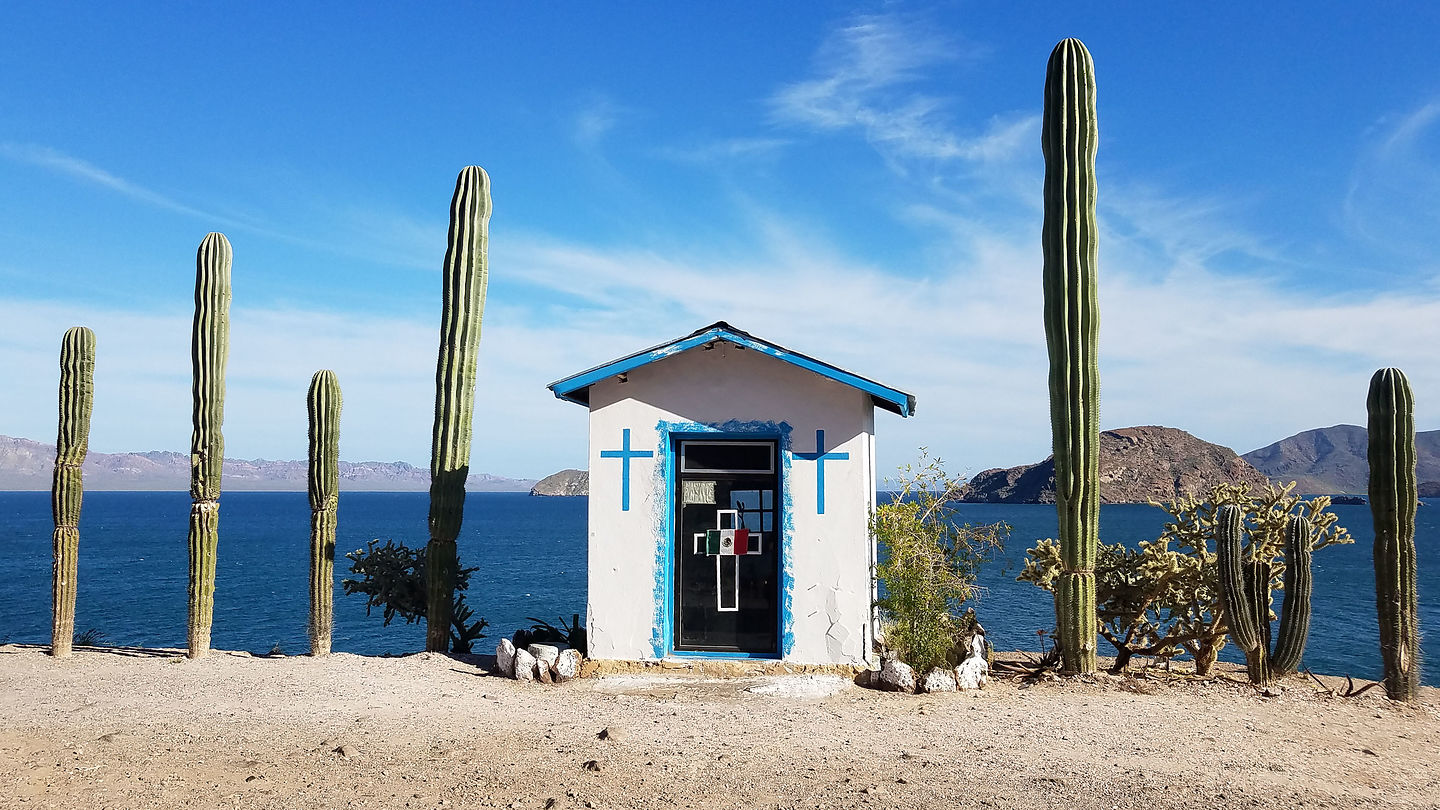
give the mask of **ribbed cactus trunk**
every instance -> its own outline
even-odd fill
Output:
[[[1041,147],[1045,158],[1043,244],[1044,316],[1050,363],[1049,382],[1059,535],[1063,567],[1055,591],[1056,622],[1064,672],[1095,672],[1097,621],[1094,565],[1097,554],[1099,513],[1098,464],[1099,415],[1097,253],[1095,157],[1098,140],[1093,62],[1083,43],[1069,38],[1056,45],[1047,67]]]
[[[1255,684],[1268,684],[1278,676],[1295,671],[1299,665],[1308,635],[1311,610],[1311,545],[1313,541],[1312,524],[1301,516],[1291,516],[1286,520],[1286,568],[1284,583],[1286,592],[1277,641],[1271,650],[1270,600],[1273,569],[1269,559],[1255,559],[1253,552],[1247,556],[1243,542],[1243,510],[1234,504],[1220,506],[1216,518],[1216,547],[1222,606],[1231,638],[1245,655],[1249,678]]]
[[[1272,668],[1278,674],[1297,672],[1307,643],[1311,614],[1312,576],[1311,549],[1313,527],[1311,522],[1303,517],[1293,515],[1287,520],[1285,549],[1286,565],[1284,580],[1284,601],[1277,639],[1271,661]]]
[[[188,634],[187,655],[191,658],[203,657],[210,649],[218,536],[219,502],[224,445],[222,430],[224,412],[225,374],[228,352],[232,249],[224,234],[210,232],[197,250],[194,318],[192,332],[192,401],[191,490],[192,504],[189,523]]]
[[[1410,701],[1418,698],[1421,684],[1416,563],[1414,536],[1416,508],[1418,504],[1413,396],[1405,375],[1397,368],[1377,370],[1371,381],[1367,400],[1368,422],[1369,496],[1375,535],[1373,555],[1385,690],[1391,699]]]
[[[308,490],[311,509],[310,580],[310,615],[309,626],[310,652],[312,656],[329,655],[331,648],[333,625],[333,568],[338,507],[338,457],[339,423],[342,404],[341,390],[335,372],[322,369],[313,375],[307,397],[307,406],[309,423]]]
[[[1271,679],[1269,663],[1268,585],[1270,573],[1268,564],[1246,559],[1243,542],[1243,513],[1239,506],[1228,504],[1220,507],[1216,517],[1216,551],[1222,603],[1231,637],[1245,655],[1249,676],[1252,682],[1260,684],[1270,683]]]
[[[60,355],[59,408],[57,450],[52,489],[52,509],[54,518],[52,596],[52,655],[58,658],[68,657],[72,652],[77,584],[79,522],[83,493],[82,467],[88,451],[88,437],[93,398],[93,375],[96,341],[92,331],[84,327],[73,327],[64,334]]]
[[[443,271],[443,305],[436,379],[436,399],[432,449],[429,525],[430,540],[427,549],[427,651],[448,652],[457,566],[456,540],[462,524],[466,479],[468,475],[477,359],[488,274],[487,247],[491,204],[488,175],[481,167],[471,165],[459,172],[451,205],[448,242]]]

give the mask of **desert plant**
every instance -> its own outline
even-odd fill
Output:
[[[189,556],[187,657],[203,657],[210,648],[218,535],[219,502],[224,446],[223,431],[225,376],[228,353],[232,250],[225,235],[212,232],[205,237],[197,251],[195,297],[191,355],[193,376],[192,395],[191,493],[192,501],[188,535]]]
[[[1226,504],[1216,514],[1216,555],[1221,594],[1230,636],[1245,654],[1248,674],[1254,684],[1268,684],[1278,675],[1295,671],[1299,664],[1308,633],[1310,615],[1311,567],[1310,563],[1312,527],[1306,518],[1293,515],[1288,518],[1286,526],[1284,586],[1286,594],[1278,641],[1272,653],[1270,624],[1271,612],[1272,559],[1260,554],[1247,554],[1243,546],[1243,511],[1238,505]]]
[[[1244,484],[1219,484],[1203,495],[1186,495],[1169,504],[1154,504],[1171,514],[1159,538],[1140,542],[1134,548],[1121,544],[1101,544],[1096,567],[1099,634],[1117,649],[1113,671],[1122,671],[1136,655],[1169,660],[1183,652],[1192,656],[1197,674],[1208,675],[1223,648],[1230,628],[1222,602],[1217,556],[1211,549],[1216,536],[1217,511],[1228,503],[1241,508],[1244,524],[1250,527],[1248,553],[1266,561],[1271,570],[1270,589],[1308,590],[1308,583],[1285,563],[1286,528],[1290,517],[1303,517],[1309,525],[1309,551],[1354,541],[1329,509],[1330,499],[1322,495],[1307,500],[1293,494],[1294,483],[1280,487],[1269,485],[1256,492]],[[1047,538],[1028,551],[1029,560],[1019,578],[1052,592],[1063,566],[1058,544]],[[1308,612],[1297,602],[1295,619]],[[1301,638],[1298,625],[1286,638]]]
[[[1042,128],[1042,150],[1045,159],[1044,216],[1042,231],[1045,327],[1049,359],[1049,389],[1062,569],[1054,586],[1057,632],[1064,672],[1089,673],[1095,671],[1097,622],[1095,566],[1098,543],[1098,454],[1099,414],[1097,252],[1095,157],[1098,138],[1096,123],[1094,65],[1087,48],[1077,39],[1066,39],[1055,46],[1047,67]]]
[[[311,655],[325,655],[330,652],[333,627],[333,565],[338,506],[338,457],[339,423],[342,401],[340,386],[333,371],[321,370],[314,373],[307,396],[307,407],[309,422],[308,489],[311,511],[310,572],[310,609],[309,634]]]
[[[447,249],[443,269],[443,305],[436,379],[436,399],[432,446],[429,530],[427,553],[427,650],[445,652],[450,639],[445,629],[452,625],[451,615],[459,568],[455,541],[461,528],[470,453],[476,365],[488,275],[487,248],[491,203],[488,176],[482,168],[472,165],[460,171],[452,198]]]
[[[1391,699],[1408,701],[1418,698],[1421,681],[1415,546],[1414,539],[1416,509],[1418,505],[1413,395],[1404,373],[1394,367],[1376,371],[1371,380],[1367,400],[1368,422],[1369,499],[1374,529],[1373,556],[1385,690]]]
[[[511,637],[517,648],[533,643],[560,642],[578,651],[583,655],[588,654],[587,633],[585,626],[579,621],[580,616],[577,612],[567,624],[562,617],[557,617],[558,626],[534,617],[526,617],[534,624],[529,628],[521,628]]]
[[[945,664],[960,635],[971,629],[961,605],[976,594],[974,583],[979,566],[1001,547],[1009,527],[1002,523],[980,525],[960,524],[950,500],[960,485],[946,473],[940,459],[931,459],[922,447],[918,463],[901,468],[896,481],[898,488],[889,502],[876,506],[869,525],[881,551],[875,574],[880,593],[876,602],[884,628],[884,643],[920,673]]]
[[[60,354],[59,411],[56,456],[52,486],[53,538],[52,601],[52,637],[51,654],[58,658],[68,657],[72,651],[77,584],[79,530],[78,526],[83,496],[83,464],[88,451],[88,437],[93,398],[93,375],[96,341],[92,331],[84,327],[73,327],[64,334]]]
[[[108,645],[107,634],[97,628],[90,628],[82,632],[75,633],[73,639],[74,646],[84,646],[95,647]]]
[[[409,624],[428,617],[427,600],[427,555],[425,549],[414,549],[388,539],[382,547],[377,540],[372,540],[367,547],[345,554],[351,562],[350,571],[359,578],[342,580],[345,594],[365,594],[367,616],[375,608],[381,608],[385,627],[397,616]],[[450,607],[447,646],[456,653],[470,653],[474,641],[485,637],[483,630],[489,623],[483,618],[471,622],[473,611],[465,602],[465,591],[468,587],[470,575],[477,569],[459,567],[457,559],[453,602]]]

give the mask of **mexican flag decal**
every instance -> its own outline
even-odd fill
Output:
[[[704,553],[708,556],[736,556],[762,553],[761,546],[761,532],[753,531],[737,525],[740,521],[738,510],[717,510],[717,527],[696,535],[696,553],[701,553],[701,545],[703,541]]]

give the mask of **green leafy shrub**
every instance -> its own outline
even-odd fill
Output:
[[[876,507],[869,525],[882,550],[875,574],[881,593],[876,603],[883,623],[885,644],[920,673],[947,663],[947,656],[974,620],[967,621],[960,605],[976,595],[974,583],[978,568],[999,549],[1010,527],[1002,523],[975,526],[958,523],[950,500],[960,483],[949,477],[939,459],[931,459],[922,447],[918,463],[901,468],[897,477],[898,490],[891,502]]]
[[[343,579],[342,584],[345,594],[365,594],[367,615],[376,607],[381,608],[385,626],[398,616],[410,624],[426,617],[426,548],[413,549],[389,539],[380,547],[379,540],[371,540],[366,549],[347,553],[345,557],[351,561],[351,570],[359,579]],[[464,592],[468,587],[470,574],[479,569],[458,567],[455,580],[454,600],[451,608],[450,649],[457,653],[470,653],[474,641],[485,637],[483,630],[489,623],[483,618],[471,622],[473,611],[465,602]]]
[[[1311,549],[1353,542],[1346,529],[1338,525],[1327,495],[1306,500],[1292,493],[1295,483],[1280,487],[1270,484],[1258,492],[1243,484],[1218,484],[1203,497],[1187,496],[1169,504],[1152,503],[1171,515],[1158,539],[1140,542],[1135,549],[1122,544],[1101,544],[1096,565],[1099,634],[1117,649],[1113,671],[1122,671],[1136,655],[1168,660],[1182,653],[1191,655],[1198,675],[1208,675],[1225,643],[1229,631],[1222,604],[1214,544],[1216,515],[1219,507],[1230,503],[1241,507],[1250,541],[1245,558],[1270,562],[1270,591],[1283,590],[1285,523],[1291,514],[1308,518],[1312,526]],[[1062,567],[1057,543],[1048,537],[1029,550],[1025,570],[1017,577],[1052,593]]]

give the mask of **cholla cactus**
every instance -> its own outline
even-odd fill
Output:
[[[64,334],[60,356],[59,419],[57,450],[52,489],[52,505],[54,521],[53,546],[54,555],[52,585],[52,655],[58,658],[68,657],[72,651],[77,584],[79,530],[78,525],[83,494],[82,468],[88,449],[88,436],[93,398],[93,374],[96,340],[92,331],[84,327],[73,327]]]

